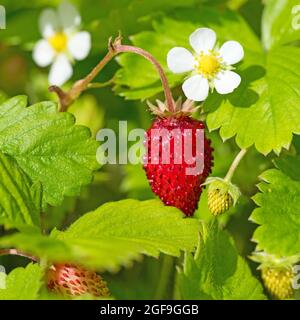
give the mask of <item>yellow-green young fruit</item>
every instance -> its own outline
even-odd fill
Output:
[[[218,189],[213,189],[215,190],[208,190],[208,205],[209,209],[214,216],[216,216],[220,215],[228,210],[232,206],[234,202],[232,197],[231,196],[228,192],[222,192]]]
[[[290,298],[293,296],[294,292],[292,285],[293,277],[294,279],[294,274],[291,268],[275,268],[265,267],[261,269],[262,278],[265,286],[268,291],[275,299],[279,299],[281,300]]]
[[[208,185],[208,205],[209,209],[214,216],[218,216],[227,211],[230,207],[235,206],[241,194],[239,188],[228,180],[217,177],[209,177],[203,185]]]

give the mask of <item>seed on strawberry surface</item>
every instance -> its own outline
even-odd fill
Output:
[[[71,264],[53,264],[49,269],[46,276],[48,289],[53,292],[59,294],[66,296],[72,297],[79,296],[85,294],[90,294],[96,297],[108,297],[110,293],[106,283],[99,274],[93,271],[88,270],[80,266]]]
[[[187,216],[191,216],[197,208],[199,199],[203,189],[202,185],[207,177],[211,172],[213,161],[211,143],[204,135],[204,149],[198,148],[197,140],[199,131],[203,131],[205,128],[204,122],[190,118],[190,114],[196,109],[191,101],[186,101],[183,105],[179,99],[176,104],[176,109],[174,113],[170,113],[162,102],[158,101],[158,108],[150,104],[150,108],[157,117],[153,122],[151,127],[147,131],[145,142],[147,149],[147,154],[145,158],[144,169],[153,192],[168,206],[174,206],[183,211]],[[203,170],[192,170],[198,161],[202,161],[203,165]],[[153,156],[152,152],[154,147],[159,151]],[[164,151],[167,151],[168,159],[166,160]],[[166,133],[162,138],[162,132]]]
[[[250,259],[254,261],[259,263],[258,269],[261,270],[261,276],[265,287],[272,297],[276,299],[286,299],[293,298],[295,293],[293,286],[293,281],[298,279],[295,278],[296,274],[296,270],[294,268],[299,262],[300,257],[299,254],[294,255],[290,256],[282,256],[278,255],[270,254],[264,251],[254,251],[250,257]]]

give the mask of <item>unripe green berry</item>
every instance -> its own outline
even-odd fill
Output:
[[[294,274],[291,268],[275,268],[265,267],[261,269],[261,273],[264,284],[269,293],[276,299],[280,299],[281,300],[290,298],[293,296],[294,292],[292,285],[293,277],[294,279]]]
[[[228,192],[222,193],[219,189],[215,189],[213,190],[209,190],[208,193],[208,205],[209,209],[214,216],[218,216],[225,212],[229,210],[230,206],[231,208],[233,204],[233,199]]]

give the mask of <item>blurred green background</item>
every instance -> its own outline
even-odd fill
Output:
[[[156,0],[77,0],[70,2],[77,6],[82,17],[82,29],[90,32],[92,36],[92,49],[87,59],[75,64],[73,78],[63,87],[68,88],[75,81],[86,75],[97,62],[105,55],[108,38],[116,35],[121,30],[125,42],[129,43],[129,36],[143,30],[151,30],[151,20],[156,16],[167,16],[184,7],[197,9],[200,5],[214,6],[222,13],[225,7],[238,11],[250,25],[259,37],[263,2],[259,0],[233,0],[229,1],[213,0],[208,1],[192,0],[164,1]],[[43,100],[56,100],[56,96],[48,92],[48,68],[38,68],[32,58],[32,48],[41,37],[38,28],[38,18],[42,10],[48,7],[56,7],[61,1],[39,0],[7,0],[0,3],[6,7],[7,30],[0,30],[0,88],[2,96],[12,96],[18,94],[28,94],[30,104]],[[54,226],[62,230],[82,214],[94,209],[103,203],[125,198],[150,199],[153,195],[147,182],[141,165],[105,165],[95,176],[94,183],[83,189],[80,196],[75,198],[66,198],[62,206],[47,209],[46,215],[47,229],[51,230]],[[129,128],[149,128],[152,117],[148,111],[145,102],[133,101],[126,101],[114,93],[111,85],[103,88],[91,89],[85,92],[69,110],[76,116],[76,122],[90,127],[94,136],[100,128],[111,128],[118,131],[118,121],[127,119]],[[165,256],[158,260],[146,258],[128,269],[121,270],[118,274],[103,275],[108,282],[113,295],[117,298],[172,298],[175,273],[175,260]],[[255,246],[250,240],[255,225],[247,220],[254,207],[251,197],[256,191],[257,176],[271,165],[271,159],[263,157],[252,148],[238,169],[233,181],[241,188],[244,195],[237,206],[224,215],[221,222],[234,237],[238,249],[243,256],[247,257]],[[213,142],[215,163],[213,171],[214,176],[224,176],[238,149],[233,139],[223,143],[217,132],[209,135]],[[18,265],[28,263],[26,259],[11,257],[0,257],[0,264],[4,265],[8,271]],[[96,81],[103,82],[111,79],[118,68],[117,62],[112,62],[100,74]],[[203,220],[210,220],[210,215],[207,207],[206,194],[204,191],[196,215]]]

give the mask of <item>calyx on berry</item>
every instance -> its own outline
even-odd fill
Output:
[[[217,177],[209,177],[203,185],[208,185],[208,205],[209,209],[214,216],[218,216],[227,211],[233,206],[235,206],[241,194],[239,188],[226,179],[224,179]]]
[[[300,259],[300,255],[296,255],[288,257],[278,257],[274,255],[269,254],[263,251],[256,251],[249,257],[254,261],[259,263],[258,269],[261,271],[261,276],[265,287],[271,296],[276,299],[280,299],[280,300],[293,298],[295,291],[293,287],[293,282],[296,275],[293,267]]]
[[[173,112],[168,109],[168,107],[165,102],[159,101],[161,100],[156,100],[157,105],[152,104],[151,102],[147,101],[148,106],[151,112],[155,115],[162,118],[165,117],[173,117],[190,116],[200,108],[200,105],[196,106],[195,105],[194,101],[188,99],[183,102],[182,101],[182,97],[179,97],[177,101],[175,102],[174,103],[174,110]]]

